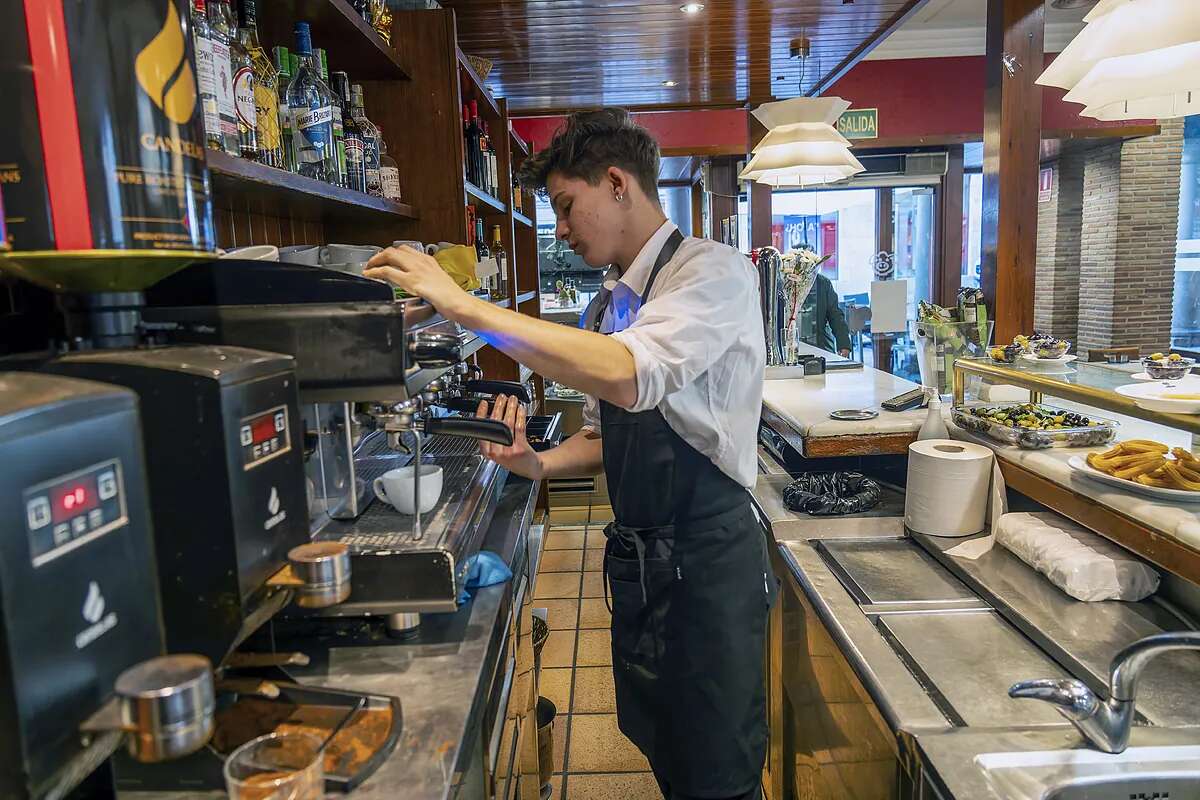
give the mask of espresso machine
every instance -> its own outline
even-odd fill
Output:
[[[144,313],[146,330],[163,342],[246,347],[285,353],[295,357],[310,491],[310,533],[316,542],[348,545],[353,566],[351,598],[326,609],[288,610],[287,615],[331,617],[383,616],[394,633],[413,629],[419,613],[454,611],[465,583],[467,561],[479,549],[508,473],[478,454],[477,440],[511,444],[511,430],[499,422],[471,417],[480,400],[503,392],[529,402],[525,386],[509,382],[485,381],[468,360],[484,342],[416,298],[396,300],[388,284],[313,267],[260,262],[195,264],[150,288]],[[444,491],[436,507],[426,516],[405,517],[374,497],[371,486],[377,475],[413,463],[442,465]]]
[[[24,372],[0,372],[0,521],[0,722],[0,796],[7,798],[61,798],[76,790],[89,796],[115,796],[108,760],[124,742],[131,758],[149,762],[180,757],[201,748],[212,734],[214,706],[213,678],[209,659],[196,655],[163,656],[163,640],[137,397],[126,389],[82,380]]]

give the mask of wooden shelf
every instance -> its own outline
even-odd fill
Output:
[[[465,188],[467,195],[485,206],[501,213],[506,213],[507,209],[506,205],[493,196],[471,182],[464,180]]]
[[[512,215],[514,221],[524,226],[532,228],[534,223],[531,219],[520,212],[513,210]]]
[[[491,116],[498,119],[503,117],[495,100],[487,91],[483,80],[470,64],[461,48],[456,48],[457,58],[460,69],[467,78],[473,89],[471,98],[464,97],[464,102],[473,99],[477,101],[481,107],[481,114],[490,109]]]
[[[330,71],[347,71],[352,81],[409,79],[409,75],[394,49],[380,37],[346,0],[277,0],[260,9],[258,21],[262,41],[269,51],[271,45],[283,45],[293,49],[295,43],[294,26],[296,22],[309,22],[315,48],[325,48]]]
[[[378,220],[399,218],[413,220],[418,219],[418,214],[412,206],[387,200],[225,154],[208,149],[207,158],[218,206],[234,207],[229,201],[237,199],[237,207],[249,206],[248,200],[256,200],[272,213],[290,215],[297,218],[326,221],[351,221],[373,216]]]

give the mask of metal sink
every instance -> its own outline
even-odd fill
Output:
[[[975,758],[975,764],[984,774],[989,785],[1000,797],[1012,800],[1200,800],[1200,746],[1167,746],[1163,747],[1133,747],[1116,756],[1089,750],[1072,750],[981,754]]]

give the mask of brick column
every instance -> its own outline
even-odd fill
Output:
[[[1137,345],[1144,351],[1164,350],[1169,346],[1174,285],[1183,129],[1183,120],[1164,120],[1161,134],[1098,147],[1086,153],[1083,171],[1083,195],[1080,273],[1078,350],[1082,353],[1096,347]]]
[[[1073,341],[1078,337],[1080,258],[1083,200],[1084,154],[1069,148],[1066,142],[1062,156],[1041,166],[1053,169],[1054,175],[1050,200],[1039,204],[1037,252],[1037,272],[1035,288],[1035,330]]]

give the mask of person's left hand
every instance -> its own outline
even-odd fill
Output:
[[[444,270],[435,258],[405,246],[388,248],[375,255],[369,260],[363,273],[364,277],[384,280],[413,295],[421,297],[433,305],[441,314],[450,317],[456,301],[465,298],[466,294]]]

